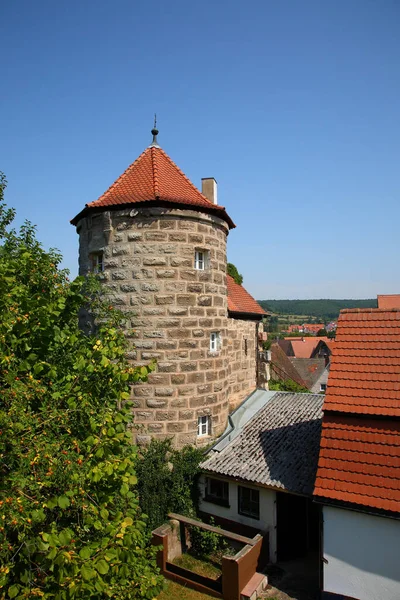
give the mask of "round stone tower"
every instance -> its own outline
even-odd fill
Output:
[[[118,308],[131,311],[132,347],[128,355],[134,365],[148,364],[154,358],[157,362],[156,371],[150,374],[148,382],[133,386],[132,393],[135,404],[135,430],[138,443],[145,443],[152,437],[173,437],[175,445],[192,444],[206,444],[224,430],[228,415],[228,382],[226,244],[228,232],[234,225],[224,208],[216,203],[216,182],[212,179],[203,180],[203,195],[189,180],[157,144],[157,131],[153,129],[153,142],[98,200],[87,205],[72,221],[79,235],[79,273],[84,276],[90,271],[98,272],[106,292]]]

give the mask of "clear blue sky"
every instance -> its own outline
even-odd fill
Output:
[[[150,143],[153,113],[157,111],[161,145],[198,187],[202,177],[214,176],[218,182],[218,198],[237,225],[228,240],[228,259],[238,266],[248,290],[257,298],[359,298],[400,292],[400,2],[396,0],[281,0],[163,1],[101,0],[1,0],[0,5],[0,88],[0,168],[8,177],[7,202],[18,210],[18,223],[27,218],[38,225],[38,236],[46,247],[59,247],[73,276],[77,273],[78,238],[69,221],[87,203],[97,198]]]

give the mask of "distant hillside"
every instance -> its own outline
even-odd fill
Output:
[[[317,300],[260,300],[259,303],[264,309],[275,313],[293,315],[304,315],[316,317],[328,321],[338,318],[340,310],[346,308],[377,308],[377,299],[369,299],[319,299]]]

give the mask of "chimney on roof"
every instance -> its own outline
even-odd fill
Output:
[[[392,294],[390,295],[378,295],[377,299],[378,301],[378,308],[383,309],[387,309],[400,308],[400,294]]]
[[[207,197],[210,201],[211,202],[216,205],[218,204],[217,197],[217,181],[213,177],[211,178],[202,178],[202,194]]]

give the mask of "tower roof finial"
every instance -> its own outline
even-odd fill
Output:
[[[155,113],[154,118],[154,125],[152,130],[151,131],[153,138],[152,142],[150,145],[150,147],[159,147],[158,141],[157,140],[157,136],[159,132],[157,128],[156,129],[157,123],[157,118]]]

